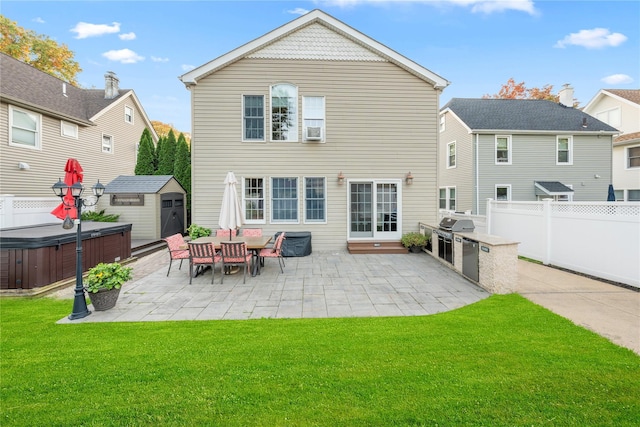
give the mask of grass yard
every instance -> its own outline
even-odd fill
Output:
[[[45,298],[34,300],[0,299],[0,426],[12,426],[422,426],[637,426],[640,419],[640,357],[516,295],[494,296],[461,309],[426,317],[161,322],[135,323],[55,324],[70,312],[73,302]]]

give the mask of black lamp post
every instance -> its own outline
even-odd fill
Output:
[[[87,199],[81,198],[84,188],[81,183],[77,182],[70,186],[60,180],[52,186],[52,189],[57,196],[61,198],[63,204],[70,208],[75,207],[77,212],[76,255],[76,281],[73,311],[68,318],[74,320],[88,316],[91,312],[88,310],[85,297],[83,283],[82,243],[81,232],[81,212],[83,206],[94,206],[97,202],[99,198],[103,195],[105,188],[99,181],[92,187],[93,193],[96,198],[93,203],[88,203]],[[73,228],[73,223],[68,214],[63,223],[63,228],[68,229]],[[65,201],[65,197],[70,190],[74,200],[74,204],[70,205]]]

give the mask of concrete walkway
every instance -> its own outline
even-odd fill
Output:
[[[134,279],[125,285],[115,308],[101,312],[94,311],[86,318],[70,321],[65,317],[60,323],[230,319],[392,316],[427,315],[455,309],[488,297],[489,293],[462,277],[427,254],[375,255],[351,255],[347,253],[314,253],[308,257],[286,258],[286,269],[281,273],[276,260],[267,260],[260,276],[246,278],[246,284],[242,284],[242,274],[226,275],[222,285],[220,269],[216,267],[214,285],[211,285],[211,270],[193,279],[193,284],[189,286],[188,261],[178,270],[179,263],[174,263],[167,278],[168,253],[164,250],[141,258],[134,262]],[[541,265],[519,261],[519,293],[535,303],[640,354],[640,292],[634,291]],[[57,293],[58,297],[73,298],[73,285]]]

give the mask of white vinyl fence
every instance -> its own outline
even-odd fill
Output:
[[[545,200],[538,202],[510,202],[496,201],[487,199],[486,233],[499,236],[519,242],[519,255],[538,260],[551,265],[640,288],[640,202],[574,202]]]
[[[60,199],[54,196],[37,198],[33,197],[15,197],[12,195],[2,195],[0,198],[0,228],[8,228],[28,226],[51,223],[59,223],[63,222],[50,213],[52,210],[60,204]]]

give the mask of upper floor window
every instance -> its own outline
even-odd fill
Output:
[[[627,150],[627,168],[633,168],[640,167],[640,146],[636,146],[634,147],[628,147]]]
[[[496,136],[495,147],[495,160],[496,164],[511,164],[512,159],[511,152],[511,136]]]
[[[603,122],[608,124],[613,127],[618,127],[621,123],[621,112],[619,107],[611,109],[596,113],[595,117],[599,120]]]
[[[305,223],[314,222],[326,222],[326,198],[325,177],[305,177]]]
[[[243,183],[243,195],[245,222],[249,224],[261,223],[265,222],[265,178],[244,178]]]
[[[456,142],[454,141],[447,144],[447,168],[454,168],[456,165]]]
[[[455,211],[456,207],[456,187],[444,187],[439,189],[439,209]]]
[[[325,117],[325,98],[322,96],[305,96],[302,98],[303,108],[303,139],[307,141],[324,141]]]
[[[74,124],[63,121],[61,121],[61,135],[66,137],[78,139],[78,126]]]
[[[441,132],[445,131],[446,125],[445,127],[446,123],[445,114],[441,114],[440,116],[439,127],[439,131]]]
[[[572,137],[568,136],[557,136],[557,165],[572,165]]]
[[[264,105],[264,96],[260,95],[245,95],[243,98],[243,140],[248,141],[264,141],[265,124]]]
[[[298,121],[297,112],[297,88],[289,84],[279,84],[271,86],[271,141],[289,141],[296,142],[298,139],[298,129],[297,125]]]
[[[125,122],[128,123],[133,124],[134,122],[134,112],[133,108],[129,107],[130,106],[126,106],[124,107],[125,111]]]
[[[10,133],[9,138],[9,144],[11,145],[35,149],[41,149],[41,117],[39,114],[9,106]]]
[[[113,137],[109,135],[103,134],[102,137],[102,152],[107,153],[112,153],[113,151]]]
[[[495,200],[502,201],[510,201],[511,199],[511,185],[507,184],[508,185],[496,185],[495,188]]]
[[[279,222],[298,223],[298,181],[296,177],[275,177],[271,179],[271,220],[274,222]]]

